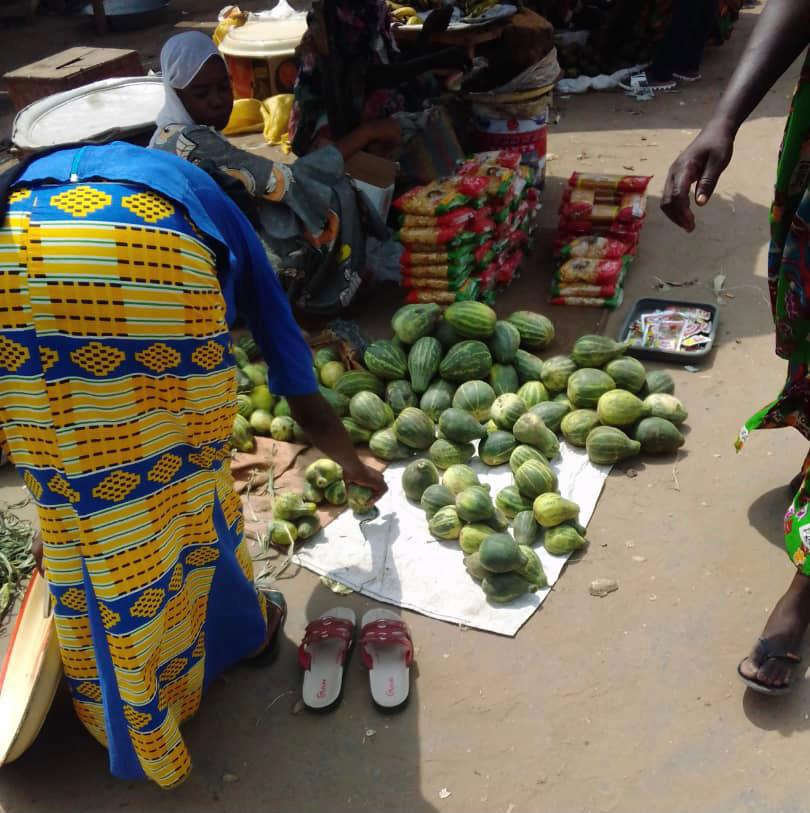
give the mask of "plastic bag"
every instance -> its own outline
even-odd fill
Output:
[[[263,130],[263,105],[260,100],[252,98],[235,99],[228,123],[223,131],[224,135],[229,136],[259,132]]]
[[[230,5],[225,7],[218,13],[218,24],[211,38],[218,47],[226,35],[232,28],[239,27],[245,24],[249,17],[249,13],[241,11],[238,6]]]
[[[401,268],[401,258],[403,251],[401,244],[394,240],[381,240],[368,235],[366,242],[366,265],[368,276],[372,278],[373,282],[399,281],[402,275]]]
[[[268,144],[275,145],[280,145],[285,153],[290,153],[289,124],[295,97],[291,94],[278,94],[278,95],[265,99],[261,106],[261,115],[264,123],[263,134]]]
[[[301,17],[306,18],[307,11],[298,11],[291,6],[286,0],[279,0],[271,10],[267,11],[251,12],[249,18],[260,20],[284,20],[293,19]]]

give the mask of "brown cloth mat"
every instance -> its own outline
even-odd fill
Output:
[[[257,437],[255,453],[237,453],[230,464],[235,483],[235,489],[241,496],[245,520],[245,532],[252,544],[265,534],[267,525],[272,518],[272,500],[273,490],[277,493],[288,491],[300,493],[305,482],[304,474],[309,464],[325,456],[317,449],[297,444],[282,442],[263,437]],[[344,510],[346,506],[321,505],[317,511],[322,526],[326,526]],[[365,450],[358,450],[360,459],[375,470],[382,471],[387,465]],[[268,488],[272,473],[272,489]]]

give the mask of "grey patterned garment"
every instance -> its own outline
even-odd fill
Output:
[[[255,203],[253,220],[259,219],[259,233],[274,255],[283,257],[293,245],[304,241],[315,249],[331,249],[339,232],[339,224],[335,209],[333,187],[346,176],[341,153],[334,146],[327,146],[299,159],[289,165],[274,162],[233,146],[229,141],[212,128],[199,125],[170,125],[157,131],[152,147],[170,152],[201,167],[215,177],[219,174],[238,181]]]

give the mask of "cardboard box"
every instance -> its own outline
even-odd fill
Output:
[[[35,101],[55,93],[73,89],[99,80],[118,77],[143,76],[144,72],[139,54],[135,50],[83,47],[74,47],[7,73],[4,77],[10,98],[16,109],[20,110]]]
[[[365,194],[380,215],[383,221],[387,219],[393,198],[395,182],[397,175],[397,165],[392,161],[361,151],[346,162],[346,171],[351,178],[354,186]]]

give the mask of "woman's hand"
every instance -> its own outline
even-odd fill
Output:
[[[437,69],[454,70],[466,73],[472,66],[472,62],[466,50],[458,47],[452,47],[443,49],[432,54],[431,58],[432,68]]]
[[[391,146],[397,146],[401,143],[402,135],[400,124],[393,118],[388,118],[368,123],[364,125],[367,131],[367,144],[376,143]]]
[[[323,454],[341,465],[346,483],[351,483],[371,489],[377,498],[388,490],[382,475],[361,462],[343,423],[320,393],[301,396],[287,396],[292,413],[312,442]]]
[[[731,160],[733,149],[734,131],[720,122],[710,122],[676,160],[670,168],[661,202],[661,210],[675,223],[690,233],[695,227],[695,218],[690,206],[691,187],[696,184],[695,199],[698,206],[703,206],[708,202],[716,187],[719,178]]]
[[[371,489],[374,493],[376,499],[382,496],[387,490],[387,486],[383,477],[382,473],[364,464],[358,459],[356,465],[343,466],[344,479],[347,484],[352,484],[365,487]]]
[[[367,150],[371,144],[380,144],[388,149],[398,146],[401,142],[401,128],[395,119],[390,118],[366,123],[351,131],[347,136],[339,140],[335,145],[343,157],[344,161],[347,161],[360,151]]]

